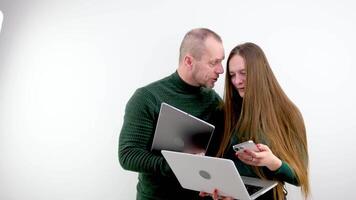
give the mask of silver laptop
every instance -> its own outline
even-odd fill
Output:
[[[178,109],[166,103],[162,103],[161,106],[159,115],[151,148],[151,150],[168,150],[191,153],[197,154],[195,153],[205,154],[206,151],[214,130],[214,126],[185,112]]]
[[[181,185],[184,188],[197,191],[201,191],[209,193],[212,193],[216,188],[221,196],[232,197],[241,200],[251,200],[255,199],[263,194],[277,185],[277,181],[272,181],[255,178],[240,176],[232,160],[220,158],[198,155],[162,150],[162,153]]]

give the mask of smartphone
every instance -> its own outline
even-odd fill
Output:
[[[234,145],[233,148],[234,151],[239,152],[240,152],[246,149],[250,149],[248,150],[259,152],[259,150],[256,145],[252,140],[248,140],[248,141]]]

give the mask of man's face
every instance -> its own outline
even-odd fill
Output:
[[[194,65],[193,63],[192,74],[193,80],[196,84],[196,85],[205,87],[209,88],[213,88],[215,83],[217,80],[220,74],[222,74],[224,71],[222,64],[223,58],[224,60],[224,51],[222,43],[218,42],[218,41],[211,37],[208,37],[205,42],[206,49],[200,60],[195,60]]]

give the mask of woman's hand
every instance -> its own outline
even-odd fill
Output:
[[[243,162],[249,165],[256,166],[266,166],[269,170],[274,171],[275,171],[281,167],[282,163],[282,162],[279,158],[275,156],[268,146],[263,144],[258,144],[256,145],[259,150],[259,152],[253,151],[247,149],[242,152],[237,152],[235,155]]]
[[[200,192],[199,195],[201,197],[210,196],[214,199],[212,200],[233,200],[233,198],[229,197],[223,197],[218,195],[218,190],[216,189],[215,188],[212,194],[211,194],[204,192]]]

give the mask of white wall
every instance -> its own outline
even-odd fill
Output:
[[[3,14],[0,9],[0,33],[1,31],[3,18]]]
[[[126,102],[136,88],[172,73],[177,66],[179,44],[185,32],[196,27],[208,27],[220,34],[224,41],[226,54],[238,43],[249,41],[259,44],[264,50],[277,77],[285,91],[301,110],[304,116],[308,134],[310,158],[310,177],[312,189],[311,199],[355,199],[356,195],[348,190],[356,180],[352,170],[355,166],[354,152],[356,108],[354,90],[356,69],[354,65],[356,24],[355,4],[352,0],[328,1],[297,1],[293,3],[284,1],[193,1],[183,0],[172,2],[167,1],[69,0],[58,1],[38,0],[27,1],[13,0],[0,0],[0,9],[5,15],[0,41],[0,199],[8,200],[83,199],[135,199],[137,173],[122,170],[117,160],[117,145]],[[299,189],[290,185],[289,199],[301,199]],[[219,94],[223,93],[223,76],[217,83],[216,89]]]

